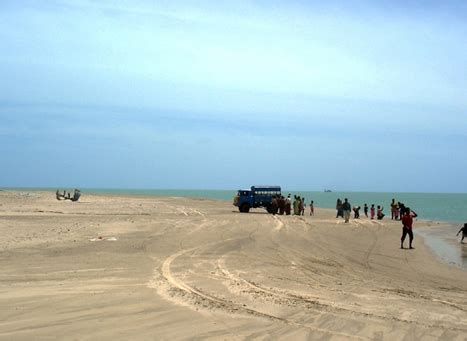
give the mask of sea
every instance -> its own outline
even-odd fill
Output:
[[[383,206],[386,217],[390,219],[390,204],[393,198],[398,202],[402,202],[418,214],[417,222],[418,228],[414,232],[416,238],[417,234],[423,237],[426,243],[440,259],[451,265],[467,270],[467,238],[464,244],[459,243],[460,237],[456,237],[457,232],[463,224],[467,222],[467,193],[438,193],[374,192],[337,192],[286,190],[281,190],[284,196],[289,194],[304,197],[307,207],[312,199],[315,207],[335,209],[337,198],[347,198],[352,206],[364,206],[365,202],[369,207],[373,204]],[[238,190],[156,189],[113,189],[91,188],[81,188],[82,195],[89,193],[111,195],[130,195],[176,197],[200,198],[232,201]],[[55,188],[1,188],[5,190],[55,191]],[[427,221],[442,222],[439,224],[428,224]]]

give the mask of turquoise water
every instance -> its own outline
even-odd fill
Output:
[[[313,191],[294,191],[282,190],[284,196],[291,192],[292,196],[296,194],[305,197],[307,206],[312,199],[316,207],[327,208],[335,208],[337,198],[348,198],[352,206],[359,206],[363,207],[364,203],[370,204],[380,205],[384,206],[384,212],[390,216],[390,203],[392,198],[405,204],[418,213],[419,219],[430,220],[435,220],[459,223],[467,222],[467,193],[389,193],[367,192],[334,192],[328,193]],[[188,190],[180,189],[174,190],[152,189],[111,189],[81,188],[83,195],[87,193],[106,194],[123,194],[153,196],[162,196],[204,198],[226,200],[232,200],[237,190]],[[55,188],[36,188],[31,190],[49,190],[55,192]],[[9,188],[13,190],[16,188]]]

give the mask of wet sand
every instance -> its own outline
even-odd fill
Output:
[[[56,201],[54,193],[0,191],[0,305],[0,339],[28,340],[33,339],[155,339],[162,340],[185,339],[337,339],[382,339],[465,340],[467,333],[467,271],[441,262],[416,233],[415,250],[399,249],[400,223],[391,221],[351,220],[349,224],[335,218],[333,210],[317,209],[314,217],[272,216],[259,209],[242,215],[229,202],[197,199],[82,195],[80,202]],[[418,220],[415,228],[428,227]]]
[[[417,234],[423,237],[426,245],[428,245],[441,260],[451,265],[460,267],[467,270],[467,240],[464,238],[464,243],[460,243],[461,237],[463,235],[455,236],[463,224],[457,223],[459,224],[438,222],[424,222],[422,228],[417,229]]]

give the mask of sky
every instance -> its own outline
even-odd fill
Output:
[[[467,3],[463,1],[184,1],[122,1],[60,0],[40,1],[2,0],[0,6],[0,187],[47,187],[181,189],[236,189],[261,184],[300,190],[318,190],[410,192],[467,192]]]

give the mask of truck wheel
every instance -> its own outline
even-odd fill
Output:
[[[266,208],[267,212],[271,214],[273,213],[273,209],[272,205],[268,205]]]
[[[247,213],[249,212],[250,208],[250,206],[249,205],[245,203],[246,204],[242,204],[240,208],[240,212]]]

